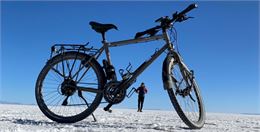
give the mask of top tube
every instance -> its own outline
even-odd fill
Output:
[[[149,37],[144,37],[135,39],[131,39],[119,41],[111,42],[109,43],[108,47],[114,47],[126,45],[130,44],[134,44],[139,43],[153,41],[163,39],[165,38],[164,35],[160,34],[161,35],[157,35]]]

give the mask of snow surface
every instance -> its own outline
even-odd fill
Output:
[[[45,117],[39,109],[38,106],[30,105],[16,105],[0,104],[0,132],[118,132],[148,132],[171,131],[178,131],[183,132],[187,131],[204,132],[216,132],[214,131],[222,132],[226,131],[237,132],[245,131],[252,132],[260,132],[260,115],[231,114],[215,113],[207,113],[207,117],[206,122],[203,128],[199,130],[190,130],[181,120],[175,111],[146,110],[141,113],[133,109],[113,109],[113,113],[108,113],[99,108],[94,113],[98,121],[93,123],[93,118],[90,116],[84,120],[76,123],[70,124],[60,124],[52,121]]]

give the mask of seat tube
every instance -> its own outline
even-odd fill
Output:
[[[104,46],[105,52],[107,59],[109,65],[113,65],[112,64],[110,56],[110,53],[108,44],[104,39],[102,42]]]

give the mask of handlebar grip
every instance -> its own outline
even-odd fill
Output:
[[[185,14],[193,9],[198,7],[198,5],[194,3],[195,4],[191,4],[185,9],[181,12],[178,14]]]

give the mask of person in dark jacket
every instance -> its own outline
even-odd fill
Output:
[[[140,87],[137,88],[136,91],[138,94],[138,111],[136,112],[142,112],[143,105],[144,101],[145,95],[147,92],[148,91],[147,88],[146,88],[144,83],[142,82],[140,86]]]

